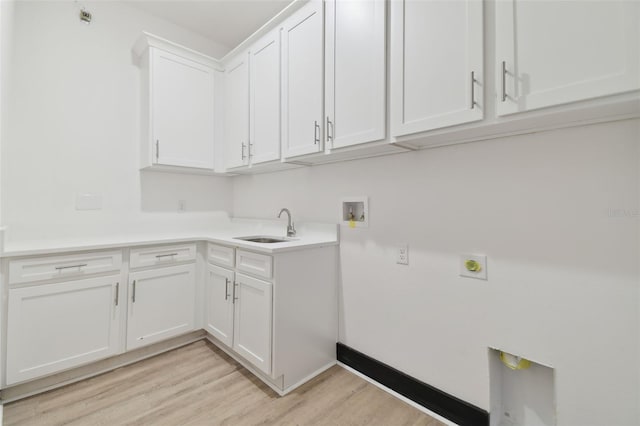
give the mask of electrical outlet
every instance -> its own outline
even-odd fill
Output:
[[[179,200],[178,203],[178,210],[179,212],[183,212],[186,211],[186,201],[184,200]]]
[[[407,265],[409,264],[408,253],[408,247],[409,246],[405,245],[397,248],[397,256],[396,263],[398,264]]]
[[[483,280],[487,280],[487,257],[480,255],[473,255],[467,254],[460,256],[460,276],[463,277],[474,278]]]

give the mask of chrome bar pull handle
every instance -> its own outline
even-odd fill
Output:
[[[134,280],[132,284],[132,303],[135,303],[136,299],[136,280]]]
[[[119,282],[116,283],[115,298],[115,306],[118,306],[119,302]]]
[[[241,159],[244,160],[246,158],[245,153],[245,149],[246,145],[247,144],[243,143],[241,145]]]
[[[229,279],[227,278],[225,278],[225,300],[228,300],[229,295],[228,290]]]
[[[253,145],[254,145],[253,143],[249,143],[248,146],[248,156],[250,160],[253,156],[252,149],[253,151]]]
[[[66,269],[86,267],[88,265],[86,264],[76,264],[78,265],[60,266],[54,268],[59,271]]]
[[[161,258],[168,257],[176,256],[179,254],[177,253],[169,253],[171,254],[166,254],[156,255],[155,257],[159,259]]]
[[[502,60],[502,102],[505,102],[507,98],[506,87],[506,74],[507,76],[506,62]]]
[[[475,73],[473,70],[471,73],[471,103],[470,108],[473,109],[474,109],[476,105],[475,96],[475,84],[476,82],[475,77]]]
[[[320,126],[317,121],[314,121],[314,144],[318,144],[320,141]]]
[[[156,163],[160,162],[159,161],[159,141],[157,138],[156,143]]]
[[[331,120],[330,121],[329,116],[327,116],[326,119],[326,125],[327,141],[333,141],[333,135],[334,131],[333,128],[333,124]]]
[[[236,288],[238,285],[237,281],[236,283],[235,281],[233,284],[233,298],[232,300],[235,305],[235,301],[238,300],[238,297],[236,297]]]

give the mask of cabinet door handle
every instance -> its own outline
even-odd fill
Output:
[[[229,295],[228,290],[229,279],[227,278],[225,278],[225,300],[228,300]]]
[[[119,302],[119,282],[116,283],[115,306],[118,306]]]
[[[66,269],[75,268],[80,268],[85,267],[88,265],[86,264],[76,264],[78,265],[60,266],[54,268],[59,271]]]
[[[473,70],[471,73],[471,103],[470,108],[473,109],[474,109],[476,105],[475,96],[475,85],[476,81],[475,77],[475,73]]]
[[[248,146],[248,156],[250,160],[253,157],[252,148],[254,144],[253,143],[249,143]]]
[[[134,280],[132,284],[133,288],[132,289],[132,303],[135,303],[136,299],[136,280]]]
[[[327,115],[326,120],[326,125],[327,141],[333,141],[333,124]]]
[[[233,284],[233,298],[232,300],[235,305],[235,301],[238,300],[238,297],[236,297],[236,288],[238,285],[237,281],[236,283],[235,281]]]
[[[246,144],[242,143],[241,146],[241,159],[244,160],[246,156],[245,155],[245,150]]]
[[[318,144],[320,140],[320,126],[317,121],[314,121],[314,144]]]
[[[160,162],[159,161],[159,140],[156,140],[156,163]]]
[[[502,60],[502,98],[502,102],[505,102],[507,98],[506,87],[506,74],[507,76],[506,62]]]
[[[156,255],[155,257],[159,259],[160,258],[176,256],[179,254],[177,253],[172,253],[168,254]]]

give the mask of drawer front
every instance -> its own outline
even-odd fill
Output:
[[[241,250],[236,250],[236,270],[251,274],[255,276],[271,279],[272,277],[272,256],[260,254]]]
[[[161,265],[168,265],[186,261],[191,261],[196,259],[196,243],[191,244],[169,245],[149,247],[131,249],[130,254],[130,268],[137,268]]]
[[[208,261],[211,263],[222,266],[233,268],[235,263],[234,250],[233,248],[218,245],[209,243],[208,246]]]
[[[110,272],[110,271],[119,272],[122,265],[122,251],[108,251],[60,256],[56,256],[11,260],[9,263],[9,284],[16,284],[62,278],[86,276],[99,273]]]

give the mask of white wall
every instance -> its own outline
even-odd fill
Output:
[[[634,120],[541,133],[270,174],[234,178],[234,215],[240,217],[272,217],[283,206],[291,209],[295,220],[337,221],[341,196],[362,195],[370,196],[370,228],[361,229],[342,228],[341,242],[342,306],[340,340],[350,346],[475,405],[489,410],[489,374],[488,347],[499,348],[555,368],[559,425],[584,426],[627,426],[640,424],[638,364],[640,357],[638,303],[640,121]],[[477,253],[488,255],[488,282],[458,277],[458,254]],[[408,242],[410,266],[396,265],[394,246]]]
[[[78,20],[79,6],[71,1],[43,2],[20,2],[16,4],[12,95],[10,99],[11,119],[7,137],[3,142],[2,224],[7,226],[8,239],[54,238],[60,236],[104,234],[140,228],[155,223],[159,228],[174,225],[179,229],[194,222],[190,214],[176,214],[179,200],[185,200],[187,211],[210,212],[230,211],[231,204],[231,188],[228,178],[139,172],[139,88],[140,72],[133,62],[132,46],[144,30],[215,56],[221,56],[227,49],[195,34],[121,3],[111,2],[84,2],[94,17],[88,26]],[[75,195],[79,192],[99,193],[103,198],[103,209],[99,211],[75,211]]]
[[[0,226],[2,223],[2,201],[1,190],[2,186],[1,147],[5,138],[6,128],[5,124],[9,122],[8,94],[11,87],[11,65],[13,49],[13,31],[14,9],[14,2],[8,0],[0,2]]]

